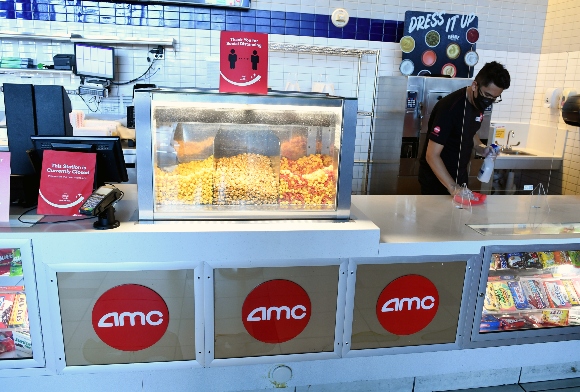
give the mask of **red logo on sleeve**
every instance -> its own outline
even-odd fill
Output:
[[[437,137],[438,135],[439,134],[441,130],[439,126],[438,126],[434,128],[432,133],[436,135]]]

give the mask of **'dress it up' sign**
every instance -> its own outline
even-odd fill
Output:
[[[259,33],[228,31],[222,31],[220,38],[220,79],[219,92],[231,92],[261,94],[267,94],[268,54],[268,35]]]

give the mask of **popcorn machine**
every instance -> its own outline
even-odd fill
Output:
[[[137,174],[139,213],[139,220],[239,220],[268,219],[329,219],[344,220],[349,219],[357,109],[356,99],[333,97],[324,94],[271,92],[265,96],[216,93],[212,90],[174,89],[143,89],[135,92],[135,103],[137,150]]]

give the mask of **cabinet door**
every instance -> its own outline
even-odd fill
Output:
[[[34,266],[32,253],[31,242],[27,240],[0,240],[0,369],[44,367],[45,363],[40,322]]]

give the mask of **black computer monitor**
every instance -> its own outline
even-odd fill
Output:
[[[31,153],[31,158],[38,173],[41,173],[42,163],[42,155],[45,150],[50,150],[76,152],[92,152],[96,153],[96,171],[94,189],[107,183],[128,182],[128,176],[120,139],[119,137],[113,136],[30,136],[34,149]]]
[[[113,80],[114,78],[115,65],[114,58],[114,49],[115,48],[84,43],[75,43],[75,74],[82,77],[89,78],[94,78],[100,80]]]

